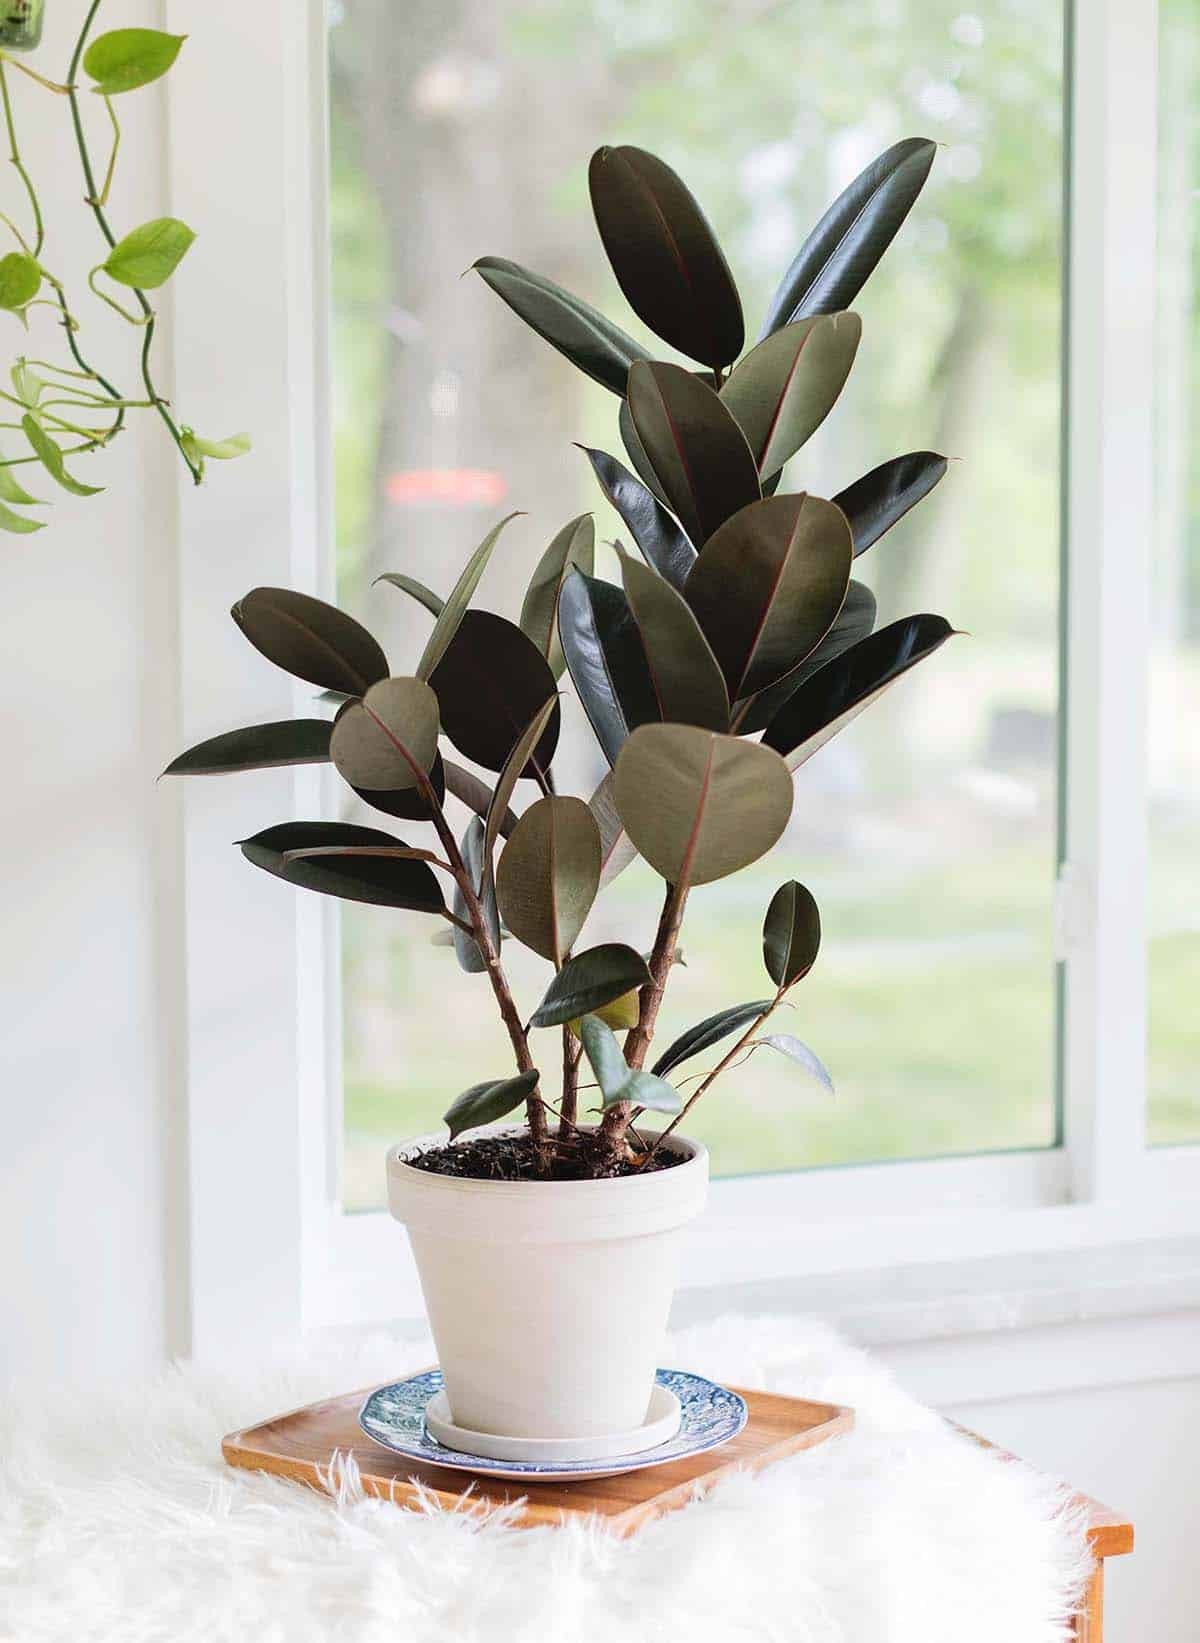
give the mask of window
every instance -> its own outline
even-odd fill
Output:
[[[586,160],[601,140],[634,140],[672,159],[710,212],[738,276],[751,325],[808,227],[866,160],[901,134],[930,133],[946,145],[912,218],[858,301],[865,341],[837,411],[792,466],[789,484],[830,495],[889,455],[924,446],[957,458],[941,490],[859,563],[886,621],[915,609],[936,609],[970,632],[803,771],[787,845],[753,871],[695,894],[685,928],[686,969],[672,980],[664,1032],[760,991],[760,917],[775,883],[791,872],[812,886],[825,916],[825,952],[799,994],[795,1025],[832,1067],[839,1095],[830,1103],[764,1056],[695,1111],[719,1173],[1052,1145],[1057,1131],[1051,914],[1056,852],[1063,25],[1055,7],[1019,0],[782,8],[749,25],[726,0],[655,7],[509,0],[459,12],[415,6],[403,30],[387,8],[339,0],[330,31],[337,567],[339,592],[402,657],[419,647],[425,615],[375,576],[402,568],[443,591],[469,550],[501,513],[524,507],[480,593],[511,607],[537,554],[566,518],[594,508],[601,540],[618,533],[571,439],[616,450],[615,400],[587,384],[463,270],[484,252],[509,256],[584,295],[638,332],[610,275],[587,208]],[[342,910],[346,1204],[379,1203],[381,1142],[432,1128],[460,1086],[507,1062],[491,997],[428,947],[429,925],[375,909]],[[634,868],[605,895],[588,930],[597,939],[640,927],[649,947],[659,898],[648,870]],[[512,943],[512,968],[525,999],[537,999],[547,971]],[[601,772],[589,751],[559,781],[586,795]]]

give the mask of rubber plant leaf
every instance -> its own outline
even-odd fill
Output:
[[[580,1038],[601,1093],[601,1105],[603,1109],[625,1102],[665,1113],[678,1113],[683,1103],[678,1092],[662,1078],[653,1073],[629,1068],[613,1033],[607,1024],[594,1014],[586,1014],[580,1024]]]
[[[779,988],[788,988],[808,973],[816,960],[821,938],[820,914],[814,898],[805,886],[791,879],[776,891],[768,907],[763,926],[763,958],[767,972]]]
[[[835,1094],[833,1080],[825,1066],[812,1050],[795,1036],[785,1034],[765,1035],[759,1042],[774,1049],[802,1068],[831,1095]]]
[[[912,138],[896,143],[867,166],[830,207],[797,254],[773,296],[761,333],[763,337],[807,315],[830,313],[848,308],[892,241],[925,183],[936,151],[936,144],[928,139]]]
[[[345,823],[317,822],[292,822],[271,827],[239,843],[245,857],[257,866],[292,884],[346,900],[440,914],[446,909],[437,878],[427,862],[417,859],[376,856],[360,858],[349,855],[286,860],[288,853],[313,847],[339,847],[345,851],[358,846],[387,846],[403,848],[403,841],[379,830]]]
[[[418,821],[432,820],[432,810],[426,797],[418,787],[383,789],[372,789],[356,786],[353,790],[360,799],[381,812],[398,819]],[[430,785],[439,804],[443,802],[446,790],[446,770],[440,751],[428,773]]]
[[[606,497],[621,517],[647,563],[676,588],[681,589],[696,557],[696,551],[683,529],[648,487],[613,457],[602,451],[581,446]]]
[[[702,209],[678,175],[662,160],[638,147],[605,147],[596,150],[589,167],[589,188],[597,226],[615,276],[631,307],[658,336],[701,364],[720,369],[738,357],[745,339],[741,303],[728,265]]]
[[[864,552],[937,485],[946,473],[948,465],[945,457],[931,451],[917,451],[886,461],[836,495],[833,500],[847,516],[852,531],[855,556]]]
[[[153,29],[132,27],[111,30],[95,38],[88,46],[82,60],[85,72],[95,83],[91,90],[102,96],[115,96],[137,89],[158,79],[172,67],[186,37]]]
[[[841,609],[833,625],[817,645],[796,667],[747,701],[735,717],[736,729],[742,734],[749,734],[764,728],[801,685],[820,668],[873,631],[877,608],[874,594],[865,584],[851,580]]]
[[[329,762],[331,722],[320,718],[270,722],[238,729],[202,741],[178,756],[164,770],[163,775],[214,774],[296,765]]]
[[[632,729],[659,718],[658,703],[639,628],[623,589],[575,569],[566,578],[559,599],[559,633],[571,679],[605,757],[612,764]]]
[[[460,851],[473,888],[481,906],[495,952],[500,951],[501,933],[493,880],[490,872],[484,820],[477,816],[472,816],[462,837]],[[472,936],[454,926],[452,930],[453,944],[460,967],[469,974],[483,973],[487,966],[479,945]],[[461,921],[470,923],[469,910],[461,888],[456,888],[453,903],[454,915]]]
[[[484,1081],[470,1087],[458,1097],[444,1115],[443,1120],[449,1128],[451,1141],[466,1130],[497,1121],[525,1102],[535,1089],[540,1076],[537,1069],[530,1070],[502,1079]]]
[[[500,771],[529,721],[556,692],[556,681],[544,656],[516,624],[485,610],[468,610],[430,680],[440,703],[442,728],[463,756],[490,770]],[[557,745],[561,718],[556,703],[524,775],[548,771]]]
[[[502,258],[483,257],[473,265],[482,278],[525,323],[587,375],[616,394],[624,396],[629,367],[636,360],[650,358],[648,351],[587,303],[548,280]]]
[[[415,671],[419,679],[428,680],[454,638],[503,528],[518,515],[515,511],[503,519],[489,532],[471,555],[438,615]]]
[[[735,367],[719,394],[742,429],[763,479],[776,474],[820,426],[838,398],[850,372],[861,337],[861,319],[852,311],[814,316],[783,327],[763,340]]]
[[[485,857],[490,874],[495,849],[515,786],[522,774],[529,775],[534,749],[543,745],[547,729],[552,722],[557,723],[559,708],[557,697],[552,694],[537,708],[529,722],[522,730],[500,772],[486,815]]]
[[[601,866],[600,889],[604,888],[637,858],[637,853],[616,810],[612,792],[612,772],[610,768],[589,799],[589,806],[597,822],[601,840]]]
[[[760,1018],[773,1002],[768,999],[733,1006],[712,1015],[690,1028],[678,1037],[655,1063],[652,1070],[655,1075],[662,1076],[751,1022]]]
[[[496,870],[496,896],[501,916],[516,939],[559,968],[577,938],[600,888],[601,846],[599,828],[586,802],[570,795],[543,797],[524,812],[502,852]]]
[[[330,755],[337,770],[352,787],[371,790],[409,789],[420,785],[420,778],[429,774],[438,753],[439,714],[437,696],[423,679],[395,676],[377,682],[358,700],[345,704],[334,721],[330,742]]]
[[[309,595],[282,588],[262,587],[253,589],[232,607],[231,616],[250,643],[272,662],[294,676],[324,688],[357,697],[389,673],[388,661],[377,641],[365,628],[341,610]]]
[[[688,579],[685,594],[713,648],[725,676],[732,701],[751,695],[783,677],[812,651],[834,624],[848,590],[853,544],[844,514],[828,501],[801,493],[763,499],[739,511],[706,542]]]
[[[374,585],[382,581],[407,593],[420,604],[436,619],[442,614],[446,602],[431,589],[417,579],[401,573],[386,572],[375,578]]]
[[[444,760],[444,788],[478,815],[486,818],[492,805],[494,790],[472,772],[452,761]],[[507,804],[499,815],[498,830],[500,836],[507,838],[516,826],[517,817]]]
[[[659,574],[623,552],[618,546],[624,592],[638,629],[657,704],[656,718],[725,732],[729,727],[730,703],[722,671],[693,612],[684,597]]]
[[[558,631],[558,600],[564,580],[572,568],[578,568],[590,576],[594,567],[595,526],[591,514],[582,514],[571,521],[557,533],[540,559],[527,590],[520,615],[520,627],[545,657],[556,680],[561,677],[565,663]]]
[[[941,647],[956,631],[941,616],[922,614],[900,619],[857,643],[812,676],[792,696],[766,727],[762,745],[784,755],[789,769],[796,770],[902,676]]]
[[[654,497],[666,509],[670,509],[671,504],[649,460],[631,416],[628,400],[623,398],[618,413],[618,429],[624,449],[636,474]]]
[[[757,467],[743,432],[716,392],[685,369],[664,362],[636,364],[630,371],[628,394],[629,413],[646,457],[662,491],[693,544],[700,547],[733,513],[762,496]]]
[[[584,1016],[635,988],[640,988],[651,979],[645,959],[631,947],[620,943],[607,943],[586,950],[568,959],[554,978],[531,1020],[531,1026],[540,1028],[560,1025],[575,1017]]]
[[[792,791],[786,765],[772,749],[734,737],[676,724],[640,726],[623,746],[614,770],[614,797],[619,814],[634,845],[668,883],[700,885],[733,873],[765,854],[780,837],[791,813]]]

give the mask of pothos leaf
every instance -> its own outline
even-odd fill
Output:
[[[61,450],[30,413],[26,413],[22,418],[21,426],[34,452],[51,476],[62,488],[75,495],[86,496],[99,493],[104,487],[87,485],[77,480],[66,471]]]
[[[171,276],[195,239],[194,231],[179,219],[165,217],[146,222],[125,235],[110,252],[101,268],[114,281],[131,288],[146,290],[158,288]]]
[[[90,43],[83,57],[83,69],[96,83],[92,89],[98,95],[111,96],[127,93],[150,83],[164,75],[173,64],[186,37],[148,28],[121,28],[100,35]]]
[[[33,257],[23,252],[11,252],[0,258],[0,309],[15,311],[21,309],[38,294],[42,279],[41,269]]]

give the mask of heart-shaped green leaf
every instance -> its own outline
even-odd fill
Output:
[[[33,257],[23,252],[11,252],[0,258],[0,309],[16,311],[21,309],[37,295],[42,279],[41,269]]]
[[[484,821],[477,816],[472,816],[461,840],[460,851],[473,888],[479,901],[495,952],[500,952],[501,932]],[[487,966],[477,941],[456,926],[452,930],[453,942],[460,967],[469,974],[482,973]],[[456,888],[452,909],[459,921],[470,922],[469,910],[461,888]]]
[[[636,360],[650,358],[648,352],[593,307],[544,278],[502,258],[484,257],[472,265],[488,285],[537,333],[592,379],[619,395],[624,395],[629,367]]]
[[[434,913],[444,912],[444,898],[433,870],[424,860],[389,857],[356,857],[349,855],[286,860],[287,853],[312,847],[337,847],[348,851],[357,846],[387,846],[403,848],[403,841],[376,829],[341,823],[319,822],[293,822],[271,827],[239,843],[243,852],[252,863],[291,884],[347,900]]]
[[[669,1113],[678,1113],[683,1104],[678,1092],[657,1074],[629,1068],[612,1030],[596,1014],[587,1014],[580,1023],[580,1037],[601,1093],[601,1106],[604,1110],[621,1103],[635,1104],[644,1108]]]
[[[828,501],[804,493],[766,498],[743,509],[718,530],[701,551],[684,592],[714,650],[735,701],[759,691],[787,673],[812,651],[833,624],[848,591],[853,544],[844,515]]]
[[[436,619],[442,614],[446,601],[417,579],[401,573],[386,572],[375,578],[373,585],[383,582],[393,586],[407,593],[427,610]]]
[[[505,816],[511,814],[507,807],[521,775],[530,775],[534,750],[543,747],[549,726],[558,722],[559,712],[557,697],[551,696],[538,707],[517,738],[499,774],[486,815],[485,857],[490,873],[497,841],[501,833]]]
[[[817,672],[795,692],[767,727],[761,744],[785,755],[789,770],[796,770],[906,672],[938,649],[955,633],[941,616],[923,614],[900,619],[859,642]]]
[[[331,723],[327,720],[301,719],[273,722],[237,729],[203,741],[178,756],[166,768],[162,774],[211,774],[326,762],[330,759]]]
[[[457,631],[502,530],[518,514],[514,512],[503,519],[488,533],[469,559],[438,615],[416,669],[416,676],[421,679],[429,679],[448,648]]]
[[[765,1036],[760,1042],[778,1051],[803,1069],[831,1095],[835,1094],[833,1082],[829,1072],[813,1051],[795,1036],[783,1034]]]
[[[387,658],[368,630],[338,608],[310,596],[283,588],[263,587],[254,589],[232,607],[231,616],[250,643],[273,663],[294,676],[324,688],[360,697],[371,685],[388,676]]]
[[[351,701],[341,709],[333,725],[329,751],[336,769],[351,786],[376,791],[418,787],[420,776],[429,774],[436,757],[439,726],[438,701],[434,691],[421,678],[395,677],[379,681],[358,701]]]
[[[946,458],[934,452],[917,451],[885,462],[836,495],[833,500],[846,515],[851,528],[856,556],[866,550],[938,484],[948,469]]]
[[[502,1079],[484,1081],[470,1087],[459,1096],[443,1116],[453,1140],[464,1131],[494,1122],[505,1116],[528,1099],[536,1087],[540,1076],[536,1068]]]
[[[430,680],[439,700],[443,730],[465,757],[491,770],[500,771],[527,724],[547,701],[556,696],[556,682],[545,658],[516,624],[485,610],[468,610]],[[532,757],[543,772],[548,771],[558,740],[560,715],[556,703]],[[521,773],[534,776],[532,767]]]
[[[768,907],[763,926],[763,959],[768,973],[779,988],[787,988],[807,974],[815,961],[820,946],[821,932],[819,911],[814,898],[805,886],[791,879],[776,891]]]
[[[186,224],[177,219],[166,217],[144,223],[123,237],[112,249],[103,265],[104,272],[114,281],[131,288],[146,290],[158,288],[170,277],[195,239],[195,234]]]
[[[633,146],[602,147],[593,155],[589,169],[589,187],[597,225],[616,278],[632,308],[658,336],[702,364],[719,369],[737,357],[743,345],[744,329],[740,300],[730,270],[702,210],[678,175],[658,157]]]
[[[711,1015],[679,1036],[656,1062],[652,1070],[657,1076],[663,1076],[692,1057],[704,1051],[739,1029],[760,1018],[771,1005],[772,1000],[760,1000],[731,1007]]]
[[[520,618],[520,627],[546,658],[556,680],[561,676],[565,663],[558,631],[558,599],[565,579],[572,568],[578,568],[585,574],[591,575],[594,564],[595,527],[591,514],[581,514],[558,532],[540,559],[525,595]]]
[[[84,70],[95,83],[93,90],[102,96],[113,96],[126,93],[153,82],[167,72],[173,64],[186,37],[148,28],[121,28],[101,34],[89,44],[82,60]]]
[[[60,487],[74,495],[87,496],[98,494],[104,487],[88,485],[76,479],[66,471],[61,450],[57,444],[45,431],[32,414],[26,413],[21,420],[21,426],[32,449],[47,471]]]
[[[450,760],[444,760],[445,789],[478,815],[486,818],[491,808],[495,791],[472,772]],[[517,817],[506,805],[498,814],[498,831],[500,836],[507,838],[516,826]]]
[[[641,726],[621,749],[614,771],[614,799],[634,846],[669,883],[698,885],[726,876],[762,856],[778,840],[790,816],[793,790],[783,760],[761,745],[691,727],[671,724]]]
[[[696,551],[679,524],[644,483],[633,475],[616,459],[601,451],[581,446],[605,495],[624,521],[646,562],[676,588],[681,589],[696,557]]]
[[[866,584],[851,580],[841,609],[833,625],[813,650],[793,669],[749,700],[736,718],[736,728],[742,735],[763,729],[803,683],[820,668],[873,631],[876,613],[876,599]]]
[[[637,858],[637,852],[624,828],[616,808],[612,792],[612,772],[610,768],[596,788],[588,802],[599,829],[601,841],[601,865],[600,888],[604,888]]]
[[[936,144],[927,139],[906,139],[892,146],[869,165],[834,202],[799,251],[772,299],[761,333],[764,337],[786,324],[814,314],[831,313],[848,308],[893,239],[924,184],[936,151]]]
[[[601,867],[601,841],[597,823],[587,803],[573,796],[544,797],[524,812],[501,855],[496,872],[496,893],[501,915],[515,937],[558,968],[578,937],[598,892]]]
[[[570,958],[554,978],[531,1020],[531,1026],[541,1028],[559,1025],[595,1010],[633,989],[641,987],[651,979],[645,959],[633,949],[621,943],[607,943],[586,950]]]
[[[567,575],[559,599],[559,634],[571,679],[604,755],[612,764],[631,730],[659,718],[658,703],[638,625],[622,588],[575,570]]]
[[[849,374],[861,336],[861,320],[855,312],[814,316],[781,328],[759,343],[735,368],[719,394],[744,433],[762,477],[775,474],[816,431],[834,405]]]
[[[657,703],[656,719],[723,731],[729,729],[730,703],[721,669],[693,613],[683,596],[655,571],[620,552],[624,591],[637,626]]]
[[[723,522],[747,504],[762,497],[757,468],[744,434],[716,392],[685,369],[664,362],[637,363],[630,371],[628,389],[629,412],[646,457],[662,491],[692,542],[700,547]]]

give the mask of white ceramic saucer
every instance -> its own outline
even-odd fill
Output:
[[[539,1439],[501,1436],[467,1428],[454,1423],[445,1390],[436,1392],[425,1407],[424,1421],[427,1433],[444,1447],[476,1457],[549,1466],[578,1461],[600,1462],[615,1457],[631,1456],[656,1447],[675,1436],[681,1421],[681,1405],[678,1397],[669,1387],[655,1383],[651,1395],[645,1419],[638,1427],[597,1437]]]

